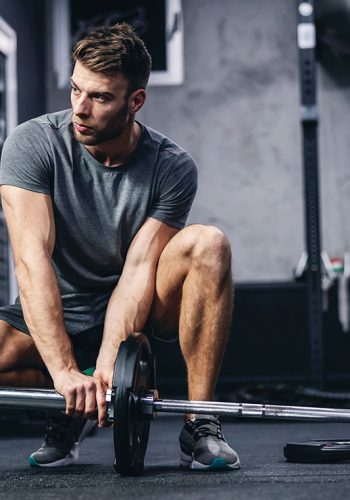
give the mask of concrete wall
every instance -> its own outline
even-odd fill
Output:
[[[200,187],[189,221],[217,225],[225,231],[232,243],[234,259],[234,271],[237,281],[290,280],[304,246],[303,193],[299,115],[299,89],[296,38],[296,0],[183,0],[185,27],[185,84],[177,87],[150,87],[146,105],[139,118],[149,125],[163,132],[191,152],[198,162],[200,177]],[[320,138],[323,245],[331,256],[341,255],[350,245],[350,237],[346,217],[349,212],[350,176],[348,161],[350,154],[347,137],[349,102],[349,91],[347,86],[338,83],[320,67],[319,72],[319,92],[321,119]],[[48,100],[50,109],[61,109],[69,105],[68,92],[50,90]]]
[[[340,85],[338,81],[321,67],[319,71],[319,106],[321,119],[320,128],[320,148],[319,146],[321,165],[321,190],[324,246],[329,254],[333,256],[341,255],[346,251],[350,251],[350,228],[349,224],[350,204],[350,147],[349,132],[350,110],[350,80],[344,85]],[[347,75],[350,76],[350,71],[347,67]]]
[[[296,41],[295,0],[282,1],[238,0],[191,0],[183,2],[185,22],[185,36],[186,84],[179,88],[150,88],[148,101],[142,117],[145,122],[163,131],[190,151],[198,161],[200,173],[200,188],[191,216],[191,221],[218,225],[226,232],[232,242],[234,259],[234,270],[237,280],[273,280],[289,278],[303,248],[302,183],[300,154],[298,74]]]

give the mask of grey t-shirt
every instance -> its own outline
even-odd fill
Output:
[[[6,141],[2,152],[0,174],[0,184],[17,186],[25,189],[50,195],[52,199],[56,229],[56,239],[52,260],[61,293],[67,331],[73,334],[103,323],[107,302],[122,272],[128,249],[134,236],[149,216],[181,229],[185,224],[197,188],[197,168],[191,156],[168,138],[143,124],[138,148],[126,164],[116,167],[106,167],[94,158],[85,147],[74,139],[71,122],[72,110],[66,110],[33,119],[17,127]],[[13,305],[0,308],[0,319],[4,319],[17,328],[27,331],[19,301]]]

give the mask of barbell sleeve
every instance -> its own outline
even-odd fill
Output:
[[[209,414],[225,416],[275,419],[298,420],[329,421],[350,422],[350,409],[343,409],[291,406],[242,403],[216,402],[208,401],[190,401],[182,400],[160,399],[156,400],[151,403],[150,398],[145,397],[141,399],[141,404],[146,406],[152,403],[154,413],[159,412],[201,414]]]

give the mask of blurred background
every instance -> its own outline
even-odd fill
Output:
[[[349,355],[350,349],[347,253],[350,249],[350,142],[349,137],[350,97],[350,0],[316,0],[310,3],[293,0],[180,0],[102,0],[98,2],[74,0],[0,0],[0,144],[17,124],[39,115],[69,107],[70,50],[73,42],[93,26],[127,19],[144,39],[153,57],[154,65],[146,105],[139,115],[141,121],[167,135],[193,155],[199,167],[199,190],[188,221],[217,225],[229,236],[233,250],[233,266],[236,285],[236,310],[232,325],[232,333],[218,389],[226,391],[226,384],[261,383],[309,384],[329,389],[346,388],[350,379]],[[319,126],[318,130],[320,215],[320,250],[324,251],[325,268],[322,273],[322,306],[319,335],[322,340],[321,352],[314,352],[315,333],[310,336],[310,303],[306,272],[299,260],[306,249],[305,200],[303,182],[302,128],[300,124],[300,70],[297,39],[297,27],[301,3],[315,6],[315,12],[305,20],[316,25],[317,44],[315,48]],[[14,299],[16,288],[8,256],[8,243],[4,222],[1,218],[0,303]],[[173,350],[158,359],[160,381],[169,388],[181,386],[184,377],[181,356]]]

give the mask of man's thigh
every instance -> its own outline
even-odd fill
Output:
[[[183,285],[189,271],[192,260],[192,256],[191,251],[198,235],[200,225],[194,225],[184,228],[175,235],[166,246],[161,255],[158,264],[156,276],[155,291],[154,298],[150,315],[149,321],[153,328],[154,334],[158,337],[166,339],[174,337],[178,332],[182,293]]]
[[[0,361],[0,371],[2,372],[11,370],[20,367],[44,368],[44,364],[32,338],[27,334],[15,328],[5,321],[0,319],[0,350],[1,354]]]
[[[39,353],[31,336],[28,334],[15,328],[5,321],[0,319],[0,350],[1,354],[0,361],[0,372],[2,372],[25,367],[38,368],[46,370],[45,365]],[[70,336],[72,343],[75,357],[80,369],[84,370],[95,366],[102,338],[103,329],[103,325],[99,325],[95,327]]]
[[[215,269],[217,262],[231,259],[230,248],[227,238],[217,227],[198,224],[193,224],[179,231],[166,246],[160,257],[157,269],[156,278],[155,294],[150,316],[150,321],[158,337],[169,338],[178,332],[181,306],[183,308],[182,297],[185,280],[192,272],[197,272],[200,268],[204,274],[207,270]]]

